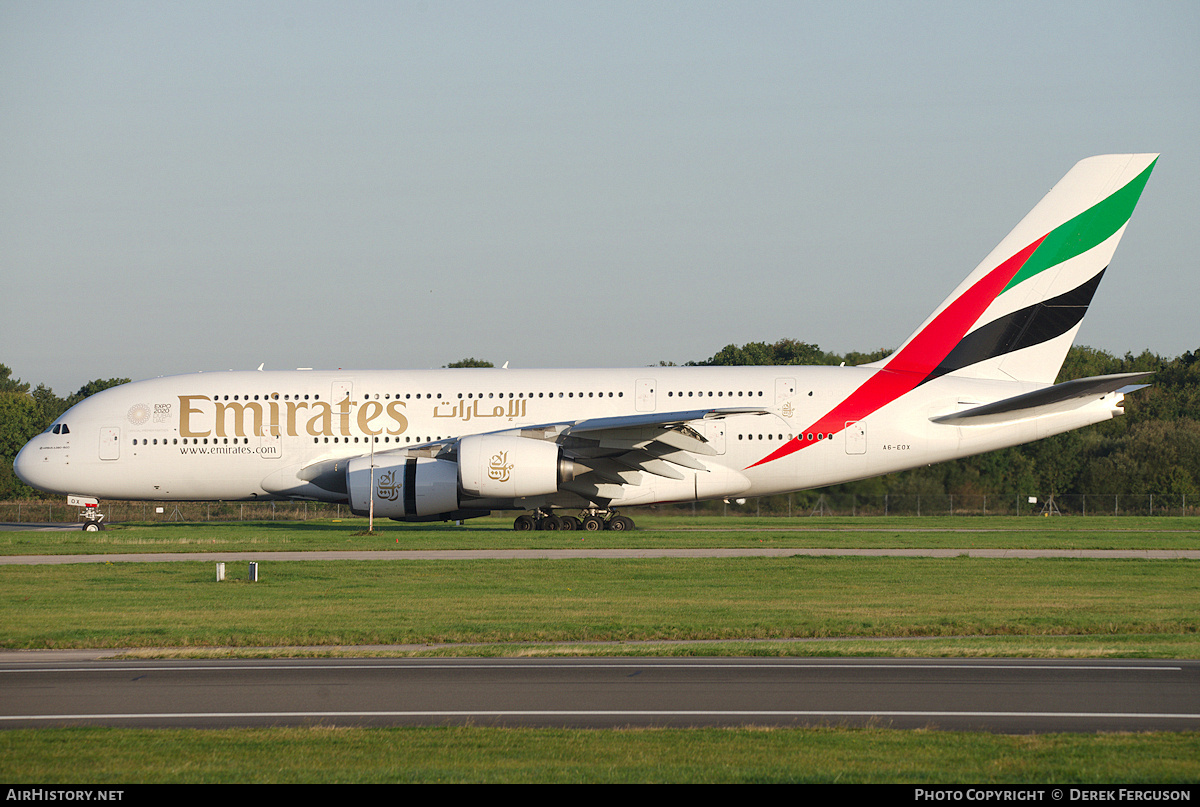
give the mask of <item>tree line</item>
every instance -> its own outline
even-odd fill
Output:
[[[1078,493],[1189,496],[1200,493],[1200,352],[1187,352],[1171,359],[1146,351],[1119,356],[1087,346],[1071,347],[1056,382],[1091,376],[1138,372],[1153,372],[1149,387],[1125,396],[1124,416],[1024,445],[875,478],[833,486],[827,492],[871,496],[887,494],[999,496],[1016,492],[1047,496]],[[797,364],[853,365],[877,361],[891,354],[889,350],[841,355],[823,352],[818,346],[787,339],[771,344],[728,345],[707,360],[687,363],[702,366]]]
[[[1022,446],[829,488],[830,493],[872,496],[887,494],[1007,495],[1016,492],[1045,496],[1076,493],[1190,496],[1200,494],[1200,350],[1168,359],[1148,351],[1120,356],[1086,346],[1071,347],[1057,381],[1092,376],[1132,372],[1154,372],[1150,387],[1125,397],[1125,416]],[[71,406],[97,391],[129,381],[117,378],[92,380],[70,395],[61,398],[43,384],[32,386],[12,377],[11,369],[0,363],[0,500],[42,497],[14,477],[11,460],[28,440],[48,427]],[[778,365],[857,365],[885,358],[891,351],[828,353],[811,344],[785,338],[774,343],[757,342],[726,346],[706,360],[686,362],[691,366]],[[488,367],[488,361],[472,358],[450,363],[447,367]]]
[[[57,395],[42,383],[33,388],[29,383],[12,378],[12,369],[0,363],[0,500],[42,497],[46,495],[25,486],[13,473],[13,459],[29,439],[45,430],[65,411],[83,399],[104,389],[128,382],[126,378],[97,379],[84,384],[80,389],[64,398]]]

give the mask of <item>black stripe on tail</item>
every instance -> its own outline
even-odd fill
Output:
[[[986,360],[1040,344],[1066,333],[1082,320],[1105,271],[1101,270],[1092,278],[1078,287],[1058,296],[1017,311],[993,321],[966,335],[922,382],[924,383],[946,374]]]

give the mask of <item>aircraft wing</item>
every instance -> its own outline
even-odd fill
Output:
[[[562,447],[564,457],[575,463],[578,472],[576,485],[639,485],[643,473],[678,480],[686,475],[679,469],[707,470],[697,457],[718,454],[707,437],[687,424],[698,421],[715,420],[738,414],[769,414],[767,409],[739,407],[689,410],[554,423],[519,429],[522,436],[555,441]]]
[[[659,427],[668,428],[692,421],[708,419],[717,419],[738,414],[767,414],[768,410],[758,407],[750,408],[728,408],[691,410],[668,413],[655,413],[640,415],[592,419],[573,422],[566,427],[569,434],[578,434],[619,429],[650,427]]]
[[[698,458],[719,454],[705,435],[688,425],[699,421],[711,421],[737,414],[770,414],[765,408],[740,408],[702,409],[548,423],[432,441],[426,443],[374,452],[379,462],[396,456],[456,459],[462,440],[504,434],[554,443],[561,447],[562,458],[573,464],[574,478],[562,484],[562,489],[575,492],[590,499],[609,500],[622,498],[622,488],[641,485],[644,473],[677,481],[686,477],[683,470],[706,471],[706,467]],[[268,478],[264,485],[270,492],[297,496],[323,498],[302,487],[307,484],[338,494],[346,494],[345,472],[347,466],[355,457],[322,460],[300,469],[286,469]]]
[[[955,413],[932,418],[932,422],[960,426],[989,425],[1019,420],[1040,415],[1059,408],[1066,402],[1114,393],[1124,393],[1147,386],[1133,383],[1148,378],[1153,373],[1144,372],[1107,375],[1077,379]]]

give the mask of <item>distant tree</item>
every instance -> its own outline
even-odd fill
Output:
[[[1082,345],[1070,347],[1058,376],[1058,382],[1079,378],[1112,374],[1120,372],[1121,361],[1108,352]]]
[[[11,378],[12,369],[3,364],[0,364],[0,392],[11,392],[24,393],[29,391],[30,385],[19,380]]]
[[[447,368],[491,368],[495,365],[488,361],[472,358],[466,358],[443,366]]]
[[[111,378],[109,379],[98,379],[88,382],[66,400],[67,408],[74,405],[82,400],[103,390],[131,382],[129,378]]]
[[[57,419],[68,407],[68,403],[54,394],[52,390],[40,383],[32,393],[32,397],[38,408],[40,424],[43,430]]]
[[[826,353],[817,346],[791,339],[784,339],[775,343],[772,347],[773,354],[779,364],[791,365],[837,364],[840,357]]]
[[[10,461],[25,444],[31,438],[43,430],[43,424],[37,401],[31,396],[25,393],[11,392],[0,392],[0,455]]]
[[[847,365],[854,366],[876,362],[886,358],[892,354],[893,350],[889,348],[881,348],[871,352],[865,353],[854,351],[849,352],[844,355],[844,360]]]
[[[848,483],[812,493],[878,495],[879,491],[929,495],[939,490],[954,494],[998,494],[1041,495],[1078,492],[1200,495],[1200,350],[1168,359],[1148,351],[1118,355],[1083,345],[1069,349],[1057,381],[1116,373],[1153,372],[1148,387],[1125,397],[1124,416],[1032,443],[867,480]],[[828,354],[813,345],[785,338],[774,343],[729,344],[707,360],[686,362],[690,366],[821,364],[863,365],[886,358],[892,352],[886,348],[869,353]]]
[[[42,418],[37,401],[26,392],[0,392],[0,469],[0,500],[28,497],[35,492],[18,480],[13,471],[12,463],[17,453],[30,439],[43,430]]]
[[[11,369],[0,364],[0,500],[39,495],[18,480],[13,472],[12,463],[20,449],[37,434],[45,430],[70,407],[97,392],[126,382],[130,379],[111,378],[90,381],[65,400],[56,396],[50,388],[40,383],[30,394],[29,384],[10,379]]]
[[[868,353],[850,352],[842,356],[821,350],[819,346],[792,339],[785,338],[774,343],[754,342],[739,346],[734,344],[727,345],[707,360],[686,362],[686,366],[753,366],[830,365],[845,364],[853,366],[878,361],[891,354],[891,349],[879,349]]]
[[[817,346],[791,339],[782,339],[773,344],[754,342],[739,346],[732,344],[726,346],[709,359],[694,363],[699,366],[732,366],[819,365],[837,364],[841,361],[840,357],[825,353]]]

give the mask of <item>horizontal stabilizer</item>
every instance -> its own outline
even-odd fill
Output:
[[[977,425],[988,425],[1027,418],[1039,414],[1036,410],[1046,409],[1067,401],[1118,392],[1134,382],[1148,378],[1153,373],[1125,373],[1077,379],[970,409],[962,412],[931,418],[934,423],[966,426]]]

